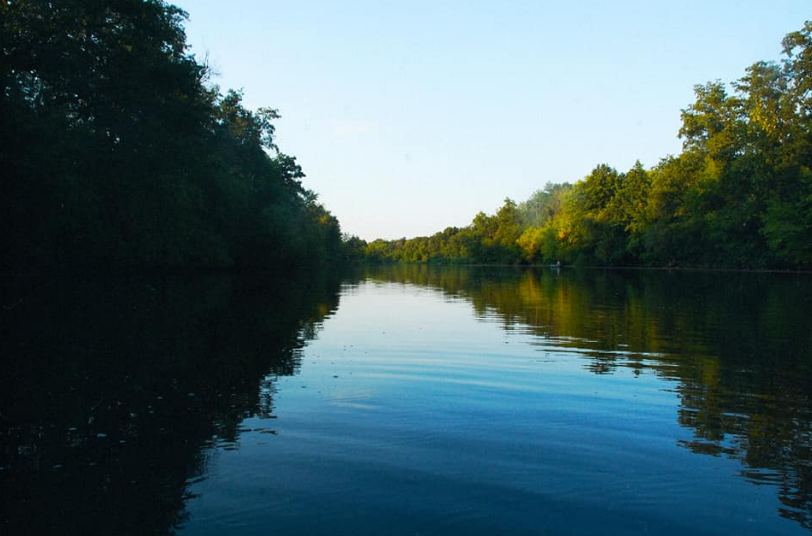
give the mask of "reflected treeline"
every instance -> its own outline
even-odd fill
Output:
[[[588,359],[585,367],[598,374],[612,373],[619,367],[629,367],[637,374],[648,372],[674,382],[680,401],[678,423],[692,431],[694,438],[681,444],[696,453],[740,459],[744,466],[742,474],[755,483],[776,485],[782,506],[780,514],[812,530],[812,311],[812,280],[807,276],[771,274],[625,271],[542,270],[398,265],[369,269],[368,278],[427,286],[470,301],[479,315],[498,318],[506,329],[524,329],[538,336],[540,349],[577,352]]]
[[[184,518],[189,480],[200,474],[206,463],[204,448],[213,442],[236,444],[240,422],[248,416],[272,416],[273,376],[294,374],[300,365],[300,347],[315,334],[321,321],[337,307],[340,281],[328,275],[311,273],[293,280],[247,278],[223,276],[48,283],[21,295],[4,288],[0,429],[0,485],[4,494],[1,528],[8,534],[158,534],[171,532]]]

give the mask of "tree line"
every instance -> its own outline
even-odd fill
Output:
[[[783,41],[783,59],[779,62],[758,62],[747,68],[745,76],[729,85],[718,81],[695,86],[695,102],[682,111],[679,135],[684,144],[681,154],[664,158],[650,170],[637,163],[625,173],[603,163],[576,184],[548,184],[520,205],[508,198],[493,216],[480,212],[466,228],[448,228],[429,237],[350,243],[356,254],[374,262],[564,263],[616,266],[636,265],[759,268],[812,268],[812,22],[807,21],[801,30],[788,34]]]
[[[160,0],[63,1],[19,0],[0,3],[0,126],[0,214],[2,230],[2,272],[25,273],[42,270],[103,271],[146,268],[279,266],[288,268],[335,261],[344,257],[340,224],[301,183],[304,174],[296,159],[277,150],[273,122],[280,114],[270,107],[251,111],[243,105],[241,91],[222,91],[210,82],[211,70],[189,53],[184,28],[187,13]]]

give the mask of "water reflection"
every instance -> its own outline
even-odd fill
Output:
[[[309,274],[295,280],[228,277],[52,283],[17,295],[4,289],[0,426],[0,485],[4,491],[2,526],[9,534],[166,534],[183,523],[194,479],[206,477],[212,455],[258,439],[272,439],[285,462],[304,449],[296,440],[311,437],[302,431],[274,437],[278,422],[274,410],[280,378],[322,366],[322,387],[349,389],[335,400],[339,410],[319,404],[315,394],[299,419],[316,421],[317,438],[344,438],[336,444],[312,442],[319,470],[305,470],[311,481],[289,481],[302,475],[291,466],[287,485],[302,488],[300,496],[308,497],[310,482],[326,481],[322,493],[338,480],[354,483],[353,493],[370,500],[377,487],[365,492],[355,474],[392,466],[383,481],[401,483],[400,498],[419,501],[431,484],[448,491],[449,509],[461,508],[457,494],[470,488],[469,499],[475,504],[481,487],[454,487],[451,480],[428,480],[432,472],[409,474],[380,448],[378,462],[345,450],[347,444],[363,443],[365,436],[341,437],[340,426],[355,417],[343,410],[379,411],[374,403],[393,406],[393,399],[368,400],[361,384],[333,374],[330,355],[320,364],[302,361],[304,343],[318,334],[322,322],[337,309],[339,294],[352,297],[357,279],[385,286],[399,282],[426,294],[441,293],[457,306],[473,307],[478,318],[526,336],[542,364],[547,353],[580,359],[590,381],[611,381],[624,373],[655,376],[680,396],[674,419],[691,435],[667,440],[703,457],[725,457],[741,461],[741,478],[775,489],[781,504],[780,515],[812,530],[812,312],[812,282],[805,276],[644,272],[617,272],[454,267],[398,266],[365,270],[343,283],[325,274]],[[496,382],[517,379],[511,374],[489,379],[488,360],[467,364],[471,343],[435,363],[446,370],[430,371],[433,352],[424,353],[420,367],[408,368],[412,388],[432,379],[459,380],[465,372],[482,385],[446,393],[445,419],[466,425],[471,436],[447,434],[440,418],[427,445],[422,415],[436,416],[435,399],[411,400],[414,392],[398,391],[398,399],[424,412],[376,429],[370,416],[358,417],[371,425],[360,430],[420,466],[433,451],[459,475],[478,468],[478,455],[492,447],[496,465],[503,446],[524,462],[535,455],[498,428],[500,411],[511,412],[519,395],[478,400],[475,393],[494,393]],[[486,502],[508,512],[524,505],[497,485]],[[512,478],[527,486],[526,503],[551,496],[533,495],[534,475],[507,463]],[[389,354],[377,357],[379,370],[403,382],[402,362]],[[534,433],[536,413],[518,414],[526,427],[503,422],[503,431]],[[315,499],[298,509],[279,507],[278,517],[306,515],[306,508],[330,511]],[[393,340],[405,347],[408,341],[376,332],[379,349]],[[366,333],[361,326],[346,335],[347,345]],[[256,478],[258,467],[242,467],[243,473]],[[601,463],[607,455],[596,450],[591,463]],[[439,327],[433,335],[439,343],[447,336]],[[577,488],[565,475],[557,484]],[[488,486],[504,476],[493,470]],[[496,427],[498,438],[488,437],[488,426]],[[393,506],[386,515],[406,514]],[[468,325],[457,337],[471,337]],[[376,521],[390,528],[389,516]],[[288,415],[289,432],[297,421]],[[392,300],[383,290],[377,298]],[[537,387],[530,378],[523,387]]]
[[[3,287],[3,313],[0,431],[0,485],[4,496],[1,526],[6,534],[166,534],[184,520],[190,480],[205,472],[207,445],[237,446],[243,420],[250,416],[265,417],[270,424],[262,430],[273,434],[274,376],[295,374],[301,365],[300,348],[318,329],[321,321],[337,307],[339,281],[324,274],[312,274],[295,280],[210,277],[53,282],[37,286],[30,282]]]
[[[691,431],[694,439],[679,444],[697,454],[734,458],[742,462],[741,476],[754,483],[774,485],[782,505],[779,514],[812,530],[812,328],[812,315],[807,304],[812,303],[812,282],[808,276],[765,274],[540,270],[406,265],[371,269],[366,274],[370,279],[420,285],[440,290],[453,299],[463,298],[471,302],[481,318],[497,318],[506,330],[524,329],[535,336],[540,349],[572,349],[575,355],[586,357],[585,368],[596,374],[611,374],[620,367],[631,368],[636,374],[651,373],[672,382],[681,402],[676,417],[680,425]]]

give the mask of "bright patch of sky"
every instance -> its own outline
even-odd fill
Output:
[[[648,168],[667,155],[680,153],[680,110],[693,102],[693,85],[715,80],[736,81],[757,60],[781,60],[781,39],[812,17],[810,0],[554,1],[353,1],[181,0],[175,3],[190,13],[186,34],[193,53],[201,60],[206,56],[219,75],[213,80],[223,88],[243,89],[246,106],[278,108],[277,141],[281,151],[296,157],[307,175],[304,183],[340,221],[344,231],[368,240],[429,235],[448,226],[467,226],[478,211],[493,213],[507,196],[520,203],[548,182],[576,182],[601,162],[626,172],[638,159]]]

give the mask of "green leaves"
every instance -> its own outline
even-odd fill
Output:
[[[203,84],[209,70],[188,54],[183,26],[187,13],[159,0],[61,1],[17,0],[0,3],[0,84],[0,167],[3,171],[0,195],[3,270],[22,273],[41,269],[98,270],[168,267],[256,265],[301,265],[336,258],[341,240],[338,222],[300,184],[304,175],[295,158],[278,153],[273,122],[280,116],[274,108],[245,109],[240,91],[229,91],[223,96]]]
[[[646,170],[639,162],[624,174],[605,164],[598,165],[576,185],[547,185],[518,206],[508,199],[495,215],[477,214],[470,226],[449,235],[369,244],[367,251],[377,259],[408,261],[442,260],[495,263],[578,262],[601,265],[629,265],[812,268],[812,61],[812,22],[807,22],[801,30],[784,38],[785,59],[782,63],[758,62],[747,68],[744,77],[730,85],[717,81],[695,86],[696,101],[681,111],[683,154],[664,158],[656,167]],[[419,256],[406,253],[419,248]]]

